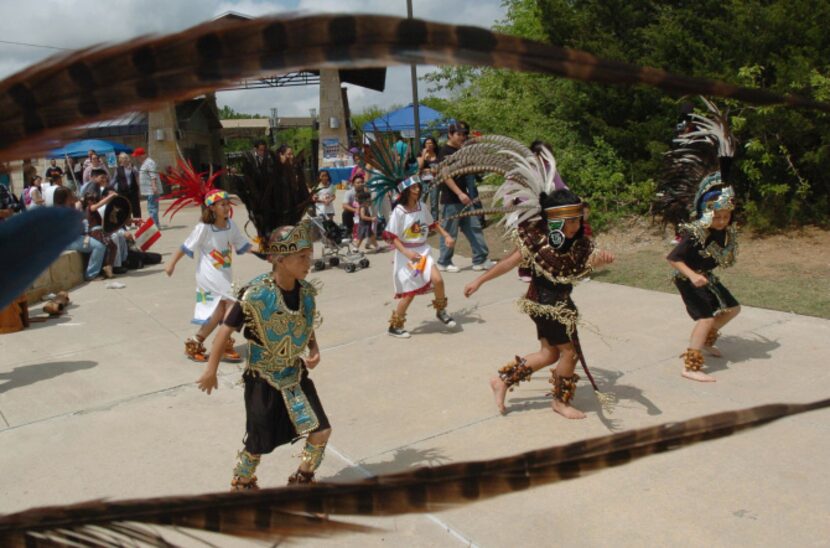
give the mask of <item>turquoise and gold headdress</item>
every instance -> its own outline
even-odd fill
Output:
[[[306,220],[301,222],[297,225],[292,227],[286,232],[277,228],[269,238],[266,245],[263,239],[258,238],[259,248],[255,253],[258,257],[265,258],[271,255],[290,255],[306,249],[311,249],[313,246],[313,231],[310,222]]]

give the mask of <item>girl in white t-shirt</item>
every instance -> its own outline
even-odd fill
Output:
[[[330,174],[326,171],[320,171],[319,176],[319,181],[320,189],[314,194],[312,199],[315,204],[315,212],[318,217],[322,217],[328,220],[332,220],[335,214],[334,202],[335,200],[335,191],[331,184]]]
[[[204,201],[201,220],[165,268],[167,275],[172,276],[177,262],[185,255],[192,257],[198,251],[200,256],[196,268],[196,301],[192,323],[200,325],[197,335],[185,341],[185,353],[189,359],[199,362],[207,362],[207,351],[204,345],[204,341],[221,321],[235,300],[232,294],[232,247],[238,255],[251,250],[251,244],[233,221],[229,218],[230,206],[228,194],[220,190],[215,190],[207,195]],[[242,357],[234,350],[233,340],[229,339],[224,352],[224,360],[240,362]]]
[[[431,302],[436,311],[436,317],[447,327],[455,327],[456,323],[446,311],[447,301],[443,280],[433,260],[427,238],[430,230],[436,230],[444,237],[448,247],[454,246],[454,240],[433,218],[429,210],[421,200],[422,189],[419,177],[413,176],[398,184],[400,195],[391,213],[382,236],[396,248],[393,270],[393,282],[395,290],[395,298],[399,300],[390,320],[389,335],[401,338],[410,338],[410,333],[403,328],[407,309],[416,295],[435,291],[435,299]]]

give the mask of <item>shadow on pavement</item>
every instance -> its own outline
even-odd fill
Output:
[[[411,334],[443,333],[450,334],[457,332],[463,331],[463,327],[468,324],[481,324],[486,323],[478,313],[478,306],[472,306],[457,310],[448,310],[458,326],[454,328],[448,328],[436,319],[430,319],[409,330]]]
[[[50,379],[63,374],[91,368],[97,366],[97,362],[85,360],[81,361],[69,362],[56,362],[35,364],[18,367],[9,372],[0,372],[0,381],[7,381],[0,384],[0,394],[41,381]]]
[[[624,375],[620,372],[590,367],[601,392],[613,394],[616,398],[616,408],[627,407],[626,402],[632,402],[644,407],[649,416],[661,415],[662,411],[639,387],[619,383],[619,379]],[[601,422],[612,432],[624,429],[620,419],[614,417],[603,409],[593,393],[592,387],[579,366],[576,373],[580,375],[580,381],[573,402],[575,407],[587,413],[595,413]],[[520,398],[511,398],[509,392],[505,401],[509,413],[531,411],[545,408],[550,409],[552,401],[549,390],[544,390],[542,395]],[[550,369],[546,367],[544,375],[549,376]]]
[[[447,463],[451,460],[439,450],[434,448],[420,449],[409,447],[395,450],[391,460],[373,463],[360,463],[361,468],[366,470],[375,475],[408,471],[412,468],[423,466],[433,466]],[[344,468],[333,476],[329,477],[324,481],[354,481],[354,468]]]

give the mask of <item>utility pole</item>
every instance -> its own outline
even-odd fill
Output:
[[[420,151],[421,136],[420,131],[419,100],[417,86],[417,80],[416,65],[414,62],[411,66],[411,75],[413,106],[413,115],[415,135],[415,139],[413,149],[413,156],[417,157]],[[412,0],[407,0],[407,17],[412,20],[413,17]]]

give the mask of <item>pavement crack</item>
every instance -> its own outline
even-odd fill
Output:
[[[80,416],[96,412],[109,410],[123,404],[153,396],[177,391],[183,388],[194,386],[192,382],[181,384],[149,392],[134,395],[95,406],[78,410],[71,411],[47,417],[37,419],[12,426],[2,417],[8,426],[7,428],[0,429],[0,434],[28,426],[63,418],[75,416]]]

